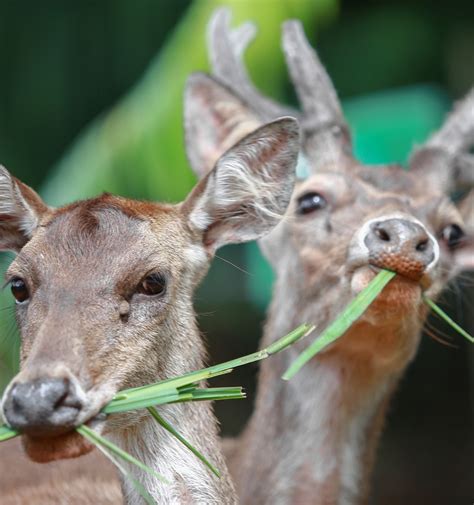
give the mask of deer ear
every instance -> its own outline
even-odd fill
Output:
[[[248,107],[227,88],[216,80],[204,74],[194,73],[188,80],[185,92],[184,107],[185,142],[188,159],[194,171],[199,178],[204,177],[212,168],[221,155],[244,136],[258,128],[262,124],[250,111]]]
[[[240,141],[220,158],[213,169],[197,185],[183,204],[190,228],[202,234],[203,245],[212,253],[218,248],[226,244],[243,242],[257,239],[271,230],[280,220],[287,208],[294,185],[295,169],[300,144],[298,123],[295,119],[287,117],[279,119],[260,128]]]
[[[40,219],[43,214],[48,211],[48,207],[44,203],[35,191],[11,175],[4,167],[0,166],[0,250],[11,250],[17,252],[22,248],[31,237],[38,225]]]
[[[471,190],[460,203],[458,207],[460,213],[464,221],[464,231],[466,235],[465,239],[461,243],[455,251],[454,256],[457,267],[460,270],[474,270],[474,190]]]

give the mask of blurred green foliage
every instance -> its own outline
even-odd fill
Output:
[[[204,41],[206,25],[212,12],[218,6],[224,4],[231,6],[236,23],[250,18],[256,21],[260,28],[258,43],[248,51],[248,60],[258,82],[269,76],[268,91],[281,97],[284,80],[284,67],[278,41],[281,22],[289,17],[295,16],[307,23],[322,20],[334,12],[335,0],[291,0],[271,3],[271,10],[268,3],[237,0],[218,1],[204,0],[192,4],[160,52],[150,65],[144,76],[125,98],[86,129],[56,168],[43,189],[44,197],[52,204],[61,204],[105,190],[137,198],[149,198],[175,201],[183,198],[195,181],[185,159],[182,122],[182,97],[185,80],[192,71],[206,69],[208,65]]]

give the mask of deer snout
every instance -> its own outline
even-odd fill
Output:
[[[7,392],[3,405],[3,412],[8,423],[12,428],[33,436],[55,436],[69,431],[75,427],[84,406],[74,383],[67,378],[40,378],[27,382],[18,382],[13,384]]]
[[[413,220],[401,218],[390,218],[382,220],[376,220],[370,223],[368,230],[363,240],[369,255],[369,263],[375,266],[388,269],[413,280],[418,281],[437,259],[437,245],[435,240],[421,223]]]

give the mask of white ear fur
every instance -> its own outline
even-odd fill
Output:
[[[48,209],[39,196],[30,188],[15,178],[2,166],[0,166],[0,250],[8,250],[19,251],[30,238],[37,227],[41,216]]]
[[[292,118],[281,118],[258,129],[243,139],[220,158],[214,168],[195,188],[182,207],[187,210],[189,226],[202,233],[205,246],[213,252],[222,245],[253,240],[262,236],[271,230],[281,219],[288,205],[294,185],[295,171],[299,148],[299,129],[297,121]]]

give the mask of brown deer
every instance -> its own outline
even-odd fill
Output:
[[[223,473],[218,480],[191,454],[143,412],[119,414],[104,418],[100,411],[118,391],[202,368],[205,355],[204,346],[196,324],[192,301],[193,292],[207,270],[216,249],[226,244],[254,240],[269,232],[282,217],[290,200],[299,146],[299,128],[296,119],[286,117],[265,124],[235,144],[217,160],[214,169],[199,182],[184,202],[176,205],[135,201],[107,194],[56,209],[48,207],[34,191],[0,167],[0,249],[18,253],[6,275],[16,302],[16,313],[21,335],[21,371],[11,382],[3,395],[2,412],[9,425],[21,431],[24,448],[31,461],[46,462],[83,455],[94,448],[73,430],[78,425],[87,423],[170,481],[168,485],[134,468],[128,469],[158,504],[235,504],[236,495],[220,447],[216,421],[209,402],[185,403],[163,407],[163,413],[185,437],[213,460]],[[118,503],[113,483],[107,491],[99,481],[95,495],[73,494],[87,486],[87,481],[61,478],[54,489],[72,493],[55,497],[37,475],[38,488],[8,490],[8,467],[2,477],[2,503]],[[121,482],[126,504],[142,504],[142,498],[126,478]],[[194,76],[187,85],[188,96],[212,82],[207,76]],[[219,98],[225,102],[228,93],[224,90]]]
[[[212,80],[187,110],[189,160],[198,174],[203,176],[202,166],[212,167],[215,159],[230,143],[251,130],[255,115],[262,123],[282,114],[291,114],[300,119],[303,135],[299,167],[306,176],[298,180],[285,219],[259,244],[277,275],[263,339],[263,347],[304,320],[316,324],[315,336],[330,323],[352,298],[366,286],[380,268],[389,268],[398,274],[359,321],[343,337],[314,358],[289,382],[277,381],[300,352],[302,346],[261,365],[255,411],[237,443],[229,444],[228,460],[243,505],[363,504],[368,503],[369,479],[389,399],[405,369],[416,353],[427,311],[421,299],[424,291],[433,299],[460,270],[474,266],[473,194],[459,208],[448,198],[453,190],[472,186],[474,179],[474,157],[467,152],[474,141],[474,90],[456,107],[439,131],[413,153],[407,172],[400,165],[364,166],[352,155],[351,137],[334,87],[297,21],[286,22],[283,27],[283,48],[290,74],[304,112],[294,112],[259,94],[249,79],[240,57],[255,31],[249,23],[231,31],[228,10],[219,10],[209,24],[208,41],[214,76],[242,102],[239,109],[225,107],[214,98],[221,88]],[[203,124],[211,106],[214,111],[211,124]],[[197,136],[198,127],[206,135]]]

